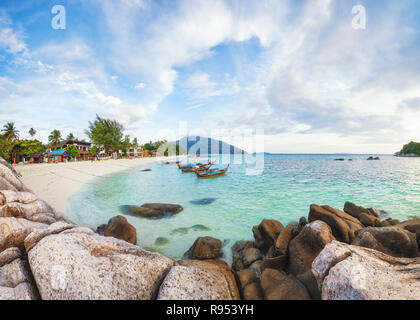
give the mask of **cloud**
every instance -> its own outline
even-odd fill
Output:
[[[144,89],[145,86],[144,83],[138,83],[133,87],[136,89]]]

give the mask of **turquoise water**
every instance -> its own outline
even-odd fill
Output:
[[[151,172],[141,172],[145,167],[133,169],[103,178],[98,178],[74,195],[70,201],[67,212],[68,218],[74,222],[94,229],[116,215],[122,214],[119,209],[119,205],[140,205],[147,202],[175,203],[184,206],[184,211],[172,217],[154,220],[131,216],[126,216],[129,222],[136,227],[139,245],[177,259],[181,258],[197,237],[207,235],[221,239],[224,243],[224,258],[229,262],[231,258],[230,248],[236,240],[252,239],[252,226],[257,224],[264,218],[276,219],[286,224],[308,214],[310,203],[325,204],[341,209],[347,200],[368,207],[374,207],[387,211],[393,218],[406,219],[420,215],[420,158],[398,158],[380,155],[381,161],[366,161],[367,155],[265,155],[264,160],[264,171],[258,175],[246,175],[246,168],[253,167],[242,162],[242,159],[252,163],[253,157],[248,155],[243,158],[225,156],[219,159],[221,168],[230,161],[231,165],[227,175],[212,179],[197,179],[194,174],[180,172],[176,165],[166,165],[159,163],[147,165]],[[203,198],[216,198],[215,202],[205,205],[190,204],[190,200],[197,200]],[[162,245],[154,244],[158,237],[165,237],[170,241]],[[205,231],[200,228],[189,228],[196,225],[206,226]],[[345,161],[334,161],[334,158],[345,158]],[[346,160],[351,157],[353,161]]]

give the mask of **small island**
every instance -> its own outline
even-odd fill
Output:
[[[420,143],[412,141],[407,144],[405,144],[401,150],[401,151],[395,153],[394,156],[401,157],[420,157]]]

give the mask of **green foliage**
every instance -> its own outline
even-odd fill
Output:
[[[122,140],[121,148],[123,152],[123,156],[127,156],[127,151],[132,145],[130,141],[130,139],[129,135],[126,135],[123,141]]]
[[[401,151],[402,154],[416,154],[420,156],[420,143],[415,142],[411,141],[411,142],[403,146],[402,150]]]
[[[61,132],[58,130],[53,130],[50,134],[48,138],[48,140],[50,144],[55,146],[56,149],[61,139]]]
[[[73,133],[69,133],[66,138],[68,140],[76,140],[75,135],[74,137]]]
[[[103,145],[105,149],[105,153],[111,150],[116,151],[122,148],[122,144],[123,130],[124,130],[123,126],[115,120],[106,119],[102,118],[97,115],[95,121],[89,123],[89,128],[90,129],[86,130],[86,134],[94,145],[99,146]]]
[[[69,145],[66,149],[66,151],[70,156],[74,158],[80,156],[79,151],[75,145]]]
[[[165,156],[171,156],[183,154],[186,154],[186,151],[178,145],[172,144],[165,141],[164,142],[164,143],[158,145],[160,146],[156,149],[160,152],[159,153],[164,155]]]
[[[143,145],[143,148],[151,152],[152,152],[156,149],[155,148],[152,142],[150,140],[150,142]]]
[[[94,157],[95,156],[99,153],[100,149],[99,147],[94,145],[94,146],[91,147],[89,153],[90,151],[90,156]]]
[[[4,125],[2,130],[3,136],[6,140],[10,140],[17,139],[19,131],[15,127],[13,122],[9,122]]]
[[[42,153],[46,151],[46,149],[44,145],[39,141],[35,139],[36,140],[25,140],[21,142],[22,151],[25,155],[29,157],[34,153]]]
[[[138,139],[136,138],[134,138],[132,142],[132,146],[135,148],[137,148],[139,146]]]
[[[13,142],[6,139],[2,137],[0,137],[0,156],[6,160],[6,161],[10,161],[11,157],[10,156],[11,149],[12,151]]]

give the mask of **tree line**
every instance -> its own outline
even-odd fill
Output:
[[[90,154],[93,157],[98,155],[102,149],[105,153],[122,151],[122,156],[127,156],[130,148],[137,148],[141,147],[137,138],[130,139],[130,135],[124,135],[124,126],[115,120],[103,118],[96,114],[96,118],[93,122],[89,122],[89,126],[85,133],[89,138],[91,143]],[[33,153],[43,153],[49,148],[57,149],[60,143],[63,139],[61,131],[56,129],[51,132],[48,137],[48,144],[45,145],[40,141],[34,138],[38,132],[34,128],[30,128],[28,132],[32,139],[19,140],[19,132],[13,122],[8,122],[3,127],[0,134],[0,156],[11,162],[18,162],[22,154],[28,159]],[[170,144],[165,140],[160,140],[155,142],[151,141],[143,145],[143,148],[153,155],[160,151],[165,155],[174,154],[184,154],[185,151],[176,146]],[[80,156],[79,151],[73,144],[66,148],[67,153],[73,157]],[[71,132],[66,136],[66,140],[78,140]]]

